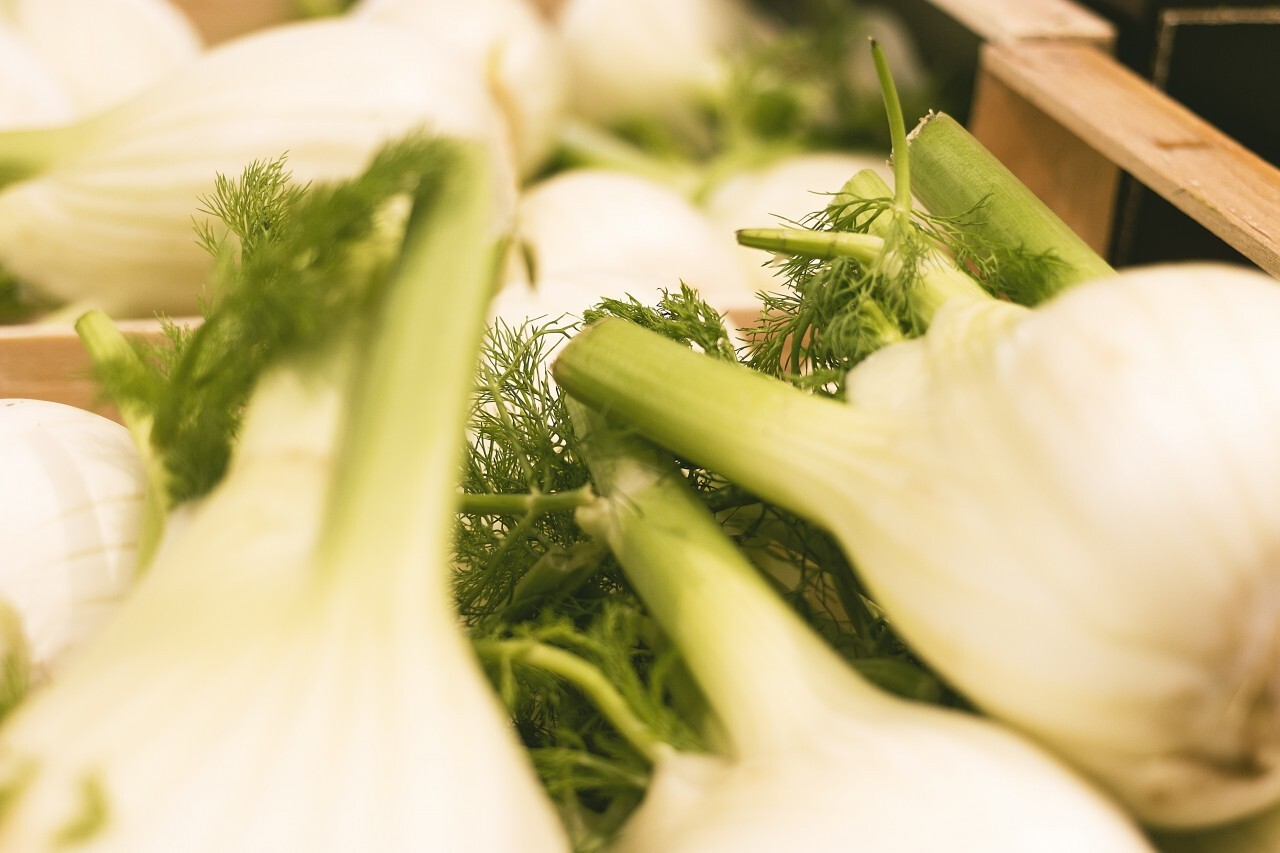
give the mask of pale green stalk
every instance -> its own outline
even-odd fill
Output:
[[[591,502],[594,496],[590,488],[586,486],[569,491],[545,493],[535,491],[519,494],[488,494],[466,493],[461,496],[461,512],[470,515],[534,515],[575,509]]]
[[[146,474],[146,488],[138,537],[137,564],[136,572],[139,577],[145,571],[162,539],[171,503],[169,496],[169,475],[162,460],[151,447],[152,415],[141,407],[126,401],[118,401],[116,405],[133,441]],[[99,367],[115,362],[139,362],[139,355],[115,323],[102,311],[89,311],[76,320],[75,328],[92,362]]]
[[[610,317],[585,328],[562,349],[552,368],[555,381],[575,398],[635,427],[641,434],[732,479],[749,492],[770,493],[772,501],[826,518],[838,512],[846,502],[842,475],[855,456],[850,443],[874,456],[873,447],[884,442],[879,422],[842,403],[805,394],[784,383],[734,363],[697,356],[684,347],[624,321]],[[770,416],[740,420],[731,428],[725,419],[729,413],[768,412]]]
[[[695,165],[681,160],[664,159],[594,124],[579,120],[569,120],[564,123],[558,138],[558,155],[567,166],[574,168],[602,168],[623,171],[651,179],[658,183],[672,187],[689,197],[694,197],[707,180]]]
[[[883,698],[851,672],[783,602],[750,564],[685,482],[669,455],[613,427],[581,404],[570,401],[571,413],[594,481],[604,500],[577,513],[582,527],[607,542],[643,601],[678,648],[728,736],[730,756],[783,756],[792,740],[812,734],[796,726],[821,712],[815,701],[825,682],[838,681],[864,693],[863,701],[874,704]]]
[[[878,235],[850,232],[820,231],[788,227],[742,229],[736,232],[737,240],[740,245],[775,252],[821,259],[833,259],[839,257],[849,257],[868,265],[876,262],[885,251],[885,239]]]
[[[532,640],[519,639],[515,640],[477,641],[477,652],[483,657],[495,657],[523,663],[563,678],[585,693],[593,704],[628,743],[651,763],[657,761],[669,748],[643,720],[635,713],[621,693],[601,670],[578,655],[549,644]]]
[[[427,562],[451,515],[438,509],[458,502],[452,484],[462,443],[468,396],[497,263],[497,235],[492,233],[494,216],[489,199],[476,192],[482,165],[471,157],[459,157],[443,185],[430,228],[420,227],[425,212],[415,209],[406,227],[407,238],[391,278],[403,281],[424,280],[454,283],[445,287],[405,286],[393,288],[383,308],[378,334],[368,341],[361,381],[354,388],[334,483],[334,490],[317,556],[322,571],[342,573],[342,567],[362,562],[370,566],[399,567],[419,555]],[[442,319],[424,328],[423,318]],[[488,243],[476,244],[482,234]]]
[[[75,124],[50,128],[11,130],[0,133],[0,190],[9,185],[43,174],[49,170],[62,158],[74,153],[94,133],[92,120]]]
[[[965,228],[995,244],[1015,248],[1032,254],[1051,253],[1062,262],[1037,296],[1039,301],[1077,283],[1114,274],[1114,270],[963,126],[945,113],[932,113],[923,119],[909,137],[908,148],[914,171],[913,192],[932,214],[947,217],[964,217],[970,221]]]

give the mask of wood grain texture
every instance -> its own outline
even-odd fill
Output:
[[[1280,171],[1159,91],[1102,51],[1088,45],[1045,42],[987,45],[982,50],[982,70],[1099,154],[1165,198],[1269,273],[1280,276]],[[1022,139],[1021,145],[1034,146],[1036,139]],[[1074,180],[1071,174],[1061,174],[1059,181]]]
[[[1109,21],[1070,0],[930,0],[931,4],[954,18],[986,43],[1006,43],[1044,39],[1088,43],[1109,50],[1114,44],[1117,33]]]

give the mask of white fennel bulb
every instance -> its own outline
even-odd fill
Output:
[[[1247,816],[1280,800],[1280,566],[1280,358],[1280,285],[1259,271],[1209,264],[1146,268],[1076,286],[1033,310],[997,301],[958,296],[940,307],[925,336],[880,350],[851,371],[848,404],[813,398],[736,366],[702,365],[678,350],[661,363],[620,324],[590,328],[562,351],[555,374],[561,386],[634,422],[671,449],[828,528],[838,538],[896,630],[938,671],[984,710],[1033,736],[1089,773],[1145,822],[1170,826],[1205,826]],[[588,345],[605,328],[610,346]]]
[[[731,59],[760,28],[748,5],[740,0],[651,0],[642,4],[623,0],[565,0],[556,13],[556,24],[565,41],[571,75],[570,104],[573,113],[589,121],[608,125],[633,120],[659,120],[680,128],[692,120],[701,101],[720,92],[727,81]]]
[[[63,84],[35,51],[31,49],[11,27],[0,21],[0,131],[15,129],[57,125],[71,120],[75,114],[73,103]]]
[[[447,0],[361,0],[350,10],[353,17],[412,30],[429,39],[433,50],[448,50],[470,65],[486,83],[506,118],[514,154],[522,175],[530,175],[543,165],[551,151],[566,108],[568,96],[567,62],[561,39],[543,14],[527,0],[469,0],[465,4]]]
[[[212,260],[192,236],[192,216],[202,198],[212,194],[217,175],[236,175],[252,161],[271,161],[287,153],[289,170],[298,182],[333,180],[357,174],[381,146],[409,132],[423,129],[478,141],[489,149],[497,176],[495,191],[504,207],[514,205],[515,170],[501,115],[482,83],[448,56],[422,51],[420,39],[388,28],[342,19],[278,26],[223,43],[116,108],[63,130],[0,135],[0,174],[29,174],[0,189],[0,264],[47,296],[101,309],[116,316],[195,313]]]
[[[603,283],[620,276],[662,282],[668,290],[678,291],[682,282],[698,291],[702,298],[722,312],[753,309],[758,303],[748,278],[740,264],[732,231],[717,227],[704,212],[673,188],[636,174],[600,168],[584,168],[561,172],[530,187],[522,195],[517,210],[515,250],[530,258],[530,281],[537,290],[543,280],[555,282],[568,276],[580,281],[596,273]]]
[[[67,89],[78,115],[87,115],[118,103],[190,61],[203,50],[203,41],[192,23],[176,5],[163,0],[8,0],[0,6],[0,15],[47,64]]]
[[[55,674],[94,637],[128,593],[134,574],[145,485],[144,469],[126,428],[102,416],[60,403],[7,398],[0,401],[0,533],[4,553],[0,560],[0,597],[14,609],[26,636],[35,681]]]
[[[788,155],[755,168],[741,170],[719,180],[708,190],[702,205],[713,222],[730,233],[764,224],[791,225],[801,223],[815,211],[822,210],[851,177],[867,168],[888,179],[892,175],[886,157],[869,152],[843,151],[812,151]],[[763,261],[760,251],[744,246],[738,246],[738,256],[751,279],[754,291],[775,291],[779,288],[777,258]]]
[[[6,808],[0,816],[0,849],[39,852],[75,847],[97,853],[236,853],[427,850],[556,853],[569,849],[563,829],[457,623],[448,586],[455,480],[472,361],[496,249],[483,154],[461,152],[450,160],[437,188],[417,199],[396,271],[357,319],[336,318],[334,334],[304,352],[278,357],[254,388],[226,477],[166,537],[133,594],[97,639],[56,682],[28,699],[0,728],[0,771]],[[420,333],[439,309],[452,319],[431,336]],[[357,343],[353,325],[370,334]]]
[[[706,697],[717,724],[711,755],[656,749],[654,772],[644,800],[622,828],[618,853],[770,853],[781,850],[838,850],[852,845],[874,851],[969,851],[973,853],[1138,852],[1151,850],[1123,810],[1060,761],[1021,736],[980,718],[887,695],[869,685],[782,602],[683,482],[674,464],[633,441],[610,433],[602,418],[577,423],[594,481],[606,502],[578,511],[584,526],[607,540],[631,582],[678,649]]]

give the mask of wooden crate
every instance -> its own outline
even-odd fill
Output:
[[[1115,194],[1121,172],[1127,173],[1195,220],[1265,271],[1280,278],[1280,171],[1147,83],[1096,46],[1069,42],[1030,41],[985,44],[970,127],[976,136],[1053,209],[1105,256],[1115,212]]]
[[[921,0],[931,11],[960,27],[978,44],[968,124],[976,136],[1092,246],[1105,255],[1116,213],[1116,190],[1122,174],[1130,174],[1181,209],[1263,269],[1280,278],[1280,172],[1122,66],[1112,55],[1116,34],[1108,22],[1069,0]],[[99,398],[85,354],[70,326],[0,327],[0,397],[30,397],[53,400],[112,414]],[[178,0],[212,42],[285,18],[289,0]],[[158,324],[144,321],[125,324],[129,334],[158,338]]]

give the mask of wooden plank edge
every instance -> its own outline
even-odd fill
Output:
[[[928,0],[932,5],[954,19],[985,42],[999,44],[1044,40],[1088,44],[1109,52],[1114,49],[1117,36],[1114,25],[1103,17],[1070,0]]]

